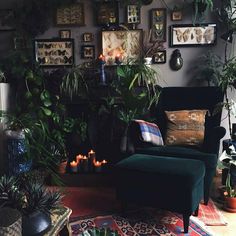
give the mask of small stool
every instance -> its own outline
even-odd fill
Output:
[[[116,164],[116,176],[117,198],[123,202],[131,202],[147,206],[155,207],[180,213],[183,215],[184,229],[184,233],[188,233],[189,218],[194,211],[197,216],[199,204],[203,196],[205,168],[204,163],[198,160],[187,159],[161,156],[156,156],[140,154],[135,154]]]

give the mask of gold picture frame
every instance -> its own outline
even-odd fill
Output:
[[[56,25],[59,26],[84,26],[85,24],[84,8],[84,4],[82,3],[78,3],[65,7],[61,7],[56,10]]]
[[[118,54],[121,57],[122,63],[126,63],[128,59],[136,60],[140,58],[142,53],[142,49],[141,51],[142,46],[143,36],[143,32],[140,28],[136,30],[130,30],[108,31],[102,31],[102,52],[105,57],[107,65],[110,65],[115,64],[115,59]]]

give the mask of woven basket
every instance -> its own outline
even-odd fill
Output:
[[[20,212],[14,209],[5,207],[0,209],[0,235],[3,236],[21,236],[22,234],[22,218]]]

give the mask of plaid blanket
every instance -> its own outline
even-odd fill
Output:
[[[135,120],[139,125],[143,141],[145,142],[149,142],[155,145],[164,145],[161,133],[158,126],[156,124],[144,121],[145,120]]]

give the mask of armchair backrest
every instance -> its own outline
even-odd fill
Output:
[[[221,88],[217,87],[165,87],[161,89],[160,99],[155,109],[155,118],[163,136],[165,136],[166,126],[166,118],[165,111],[187,110],[198,109],[200,110],[205,109],[209,111],[211,115],[215,109],[217,104],[223,101],[224,97],[224,93],[222,92]],[[205,136],[213,127],[220,126],[221,120],[221,111],[216,114],[217,115],[211,116],[206,116],[205,127]]]

